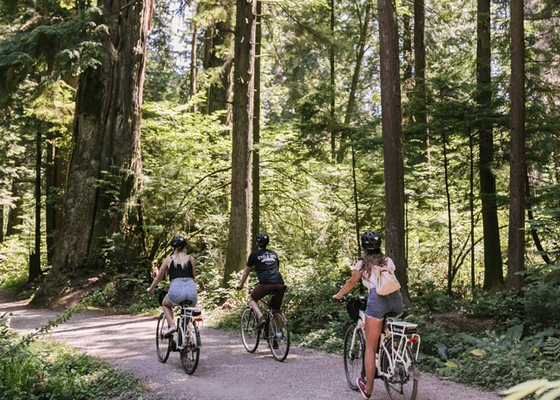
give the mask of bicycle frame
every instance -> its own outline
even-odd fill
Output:
[[[394,321],[393,318],[386,318],[385,327],[381,334],[378,353],[376,359],[376,366],[378,369],[378,374],[383,377],[389,378],[393,378],[397,375],[396,370],[399,364],[403,365],[408,369],[413,360],[409,359],[408,348],[416,361],[419,353],[421,338],[416,332],[417,325],[411,323],[400,321]],[[389,363],[388,367],[385,371],[381,367],[381,358],[382,352]]]
[[[200,308],[185,306],[181,306],[180,314],[177,320],[178,335],[180,335],[176,344],[176,350],[179,351],[183,350],[192,340],[198,348],[200,345],[200,338],[198,337],[193,338],[189,337],[191,333],[187,328],[191,318],[195,324],[202,321],[202,317],[200,317],[201,312]]]

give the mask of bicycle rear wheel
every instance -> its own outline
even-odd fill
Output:
[[[274,359],[281,362],[285,360],[288,354],[290,346],[290,335],[289,326],[287,320],[283,314],[279,312],[274,312],[269,323],[269,345]]]
[[[415,400],[417,395],[419,378],[420,375],[416,360],[410,349],[408,347],[401,359],[395,359],[395,364],[390,376],[383,376],[385,388],[391,400]],[[383,372],[389,372],[390,363],[386,354],[382,351],[380,363]],[[391,352],[395,351],[389,342],[386,346]]]
[[[186,324],[186,328],[185,337],[186,342],[183,348],[180,353],[180,357],[182,366],[186,373],[190,375],[194,373],[198,365],[200,353],[200,337],[198,328],[192,320]]]
[[[156,349],[159,361],[165,363],[169,356],[171,349],[171,337],[164,337],[164,333],[165,333],[169,326],[167,322],[164,314],[162,313],[158,318],[156,334]]]
[[[259,343],[260,335],[260,331],[257,327],[258,322],[255,314],[251,308],[247,307],[241,314],[240,325],[240,329],[242,341],[245,348],[249,353],[253,353],[257,348]]]
[[[364,375],[364,363],[365,343],[365,339],[361,329],[357,329],[356,324],[352,324],[347,328],[344,339],[344,367],[348,385],[353,390],[357,391],[358,389],[356,382],[357,378]]]

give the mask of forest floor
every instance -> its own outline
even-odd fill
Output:
[[[172,353],[165,365],[158,361],[155,348],[155,334],[156,318],[151,316],[109,315],[101,312],[86,310],[74,316],[45,336],[67,344],[90,355],[106,360],[115,367],[129,372],[146,383],[149,400],[256,400],[273,398],[281,400],[328,399],[361,399],[360,394],[348,388],[345,378],[342,357],[317,351],[295,347],[291,349],[288,358],[281,363],[274,360],[268,348],[261,344],[254,354],[246,353],[238,334],[217,330],[202,326],[201,331],[202,345],[199,366],[193,375],[186,375],[181,366],[178,353]],[[418,400],[494,400],[501,399],[498,395],[449,381],[440,380],[430,374],[422,373],[420,378]],[[54,310],[31,308],[26,301],[14,301],[9,291],[0,289],[0,315],[10,312],[10,327],[18,333],[29,333],[57,315]],[[372,399],[388,399],[380,381],[376,381]]]

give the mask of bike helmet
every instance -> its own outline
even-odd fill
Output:
[[[366,250],[372,251],[379,250],[381,245],[381,237],[377,233],[370,230],[366,230],[368,231],[365,231],[361,238],[361,243],[363,248]]]
[[[269,242],[269,236],[265,233],[261,232],[256,235],[256,241],[258,246],[263,248],[267,246]]]
[[[171,247],[175,249],[181,249],[185,248],[187,244],[186,239],[182,236],[176,236],[171,240],[170,245]]]

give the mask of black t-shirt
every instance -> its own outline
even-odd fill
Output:
[[[260,284],[285,284],[279,270],[279,262],[277,254],[273,251],[264,249],[260,249],[253,252],[249,257],[246,265],[251,268],[255,266],[258,280]]]

